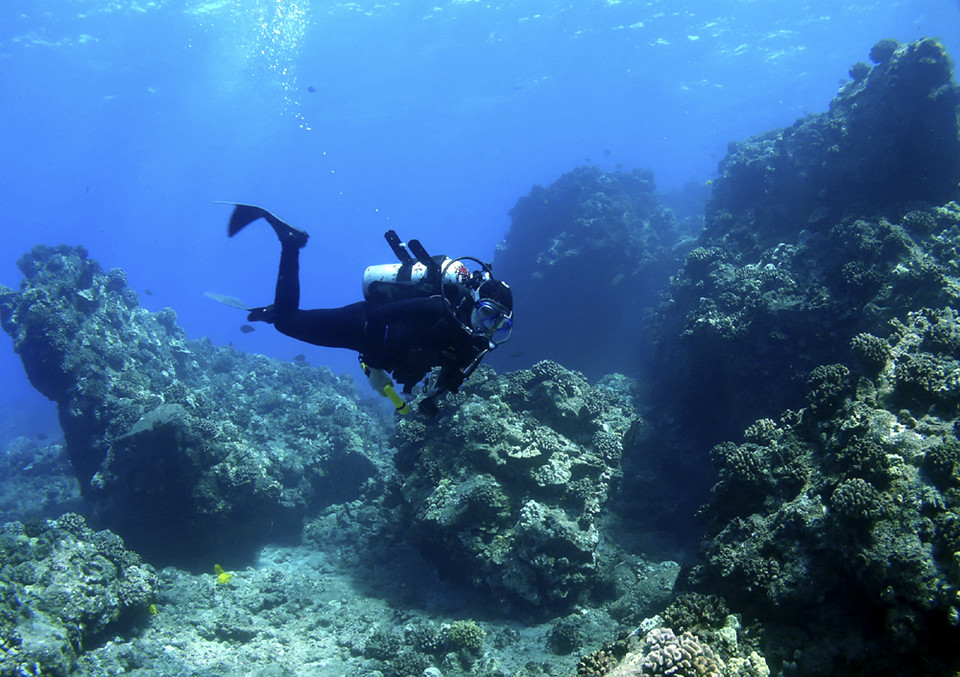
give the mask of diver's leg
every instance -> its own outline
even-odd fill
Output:
[[[275,322],[277,318],[295,311],[299,308],[300,293],[299,276],[299,249],[306,243],[304,239],[301,243],[291,238],[285,240],[281,238],[282,246],[278,275],[275,290],[275,299],[273,305],[260,308],[251,309],[247,320],[256,321]]]
[[[341,308],[331,309],[294,310],[278,314],[274,321],[276,329],[282,333],[302,341],[321,346],[351,349],[361,353],[366,352],[368,346],[365,331],[367,320],[367,302],[361,301]]]
[[[277,315],[283,315],[298,309],[300,297],[299,272],[299,247],[291,244],[284,243],[282,248],[277,281],[275,290],[274,311]]]

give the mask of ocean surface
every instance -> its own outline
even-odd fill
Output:
[[[938,37],[952,55],[960,55],[960,4],[954,0],[911,0],[868,2],[753,0],[679,1],[585,0],[334,2],[299,0],[125,1],[23,0],[0,5],[0,204],[3,208],[0,284],[19,285],[16,260],[36,243],[82,245],[105,267],[122,266],[147,309],[174,308],[187,334],[286,359],[303,352],[311,362],[358,375],[353,354],[301,345],[262,326],[242,334],[243,314],[210,301],[203,292],[216,290],[257,306],[271,301],[278,251],[273,234],[262,224],[226,239],[227,200],[260,204],[312,234],[302,260],[303,306],[326,308],[360,299],[360,277],[365,266],[394,260],[381,234],[392,227],[405,239],[417,237],[433,252],[490,258],[509,225],[508,210],[535,184],[545,185],[578,165],[653,170],[661,192],[711,180],[728,143],[824,110],[849,70],[880,38]],[[0,442],[20,434],[58,435],[54,408],[31,388],[5,334],[0,339]]]

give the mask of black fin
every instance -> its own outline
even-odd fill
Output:
[[[223,204],[233,204],[235,207],[230,219],[228,227],[228,236],[232,237],[246,226],[262,217],[269,222],[280,220],[264,209],[257,206],[237,203],[224,202]]]
[[[261,207],[241,203],[219,202],[223,204],[233,204],[235,208],[231,216],[228,226],[228,236],[231,237],[251,223],[261,218],[267,221],[274,230],[282,244],[293,244],[300,248],[306,245],[309,235],[306,231],[295,228]]]

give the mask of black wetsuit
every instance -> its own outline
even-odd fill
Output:
[[[356,350],[368,367],[386,370],[408,392],[434,367],[441,367],[441,372],[432,389],[434,395],[457,390],[464,380],[464,372],[490,345],[483,336],[472,336],[451,316],[441,296],[421,297],[381,304],[364,301],[333,309],[299,310],[299,249],[295,246],[284,246],[282,250],[274,304],[271,315],[274,325],[281,333],[315,345]]]

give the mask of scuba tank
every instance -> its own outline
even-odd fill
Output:
[[[439,256],[434,258],[443,271],[440,279],[436,279],[434,271],[421,262],[413,260],[397,263],[368,266],[363,274],[362,287],[364,299],[378,303],[387,303],[411,298],[434,295],[440,293],[441,287],[447,284],[464,285],[470,278],[470,274],[466,266],[461,262],[457,261],[450,265],[452,260],[444,256]]]
[[[377,303],[386,303],[439,294],[446,285],[466,286],[470,279],[470,270],[460,261],[441,255],[430,257],[417,240],[412,240],[408,245],[401,242],[395,231],[391,230],[384,235],[400,262],[396,263],[376,265],[367,267],[363,275],[362,288],[364,299]]]

